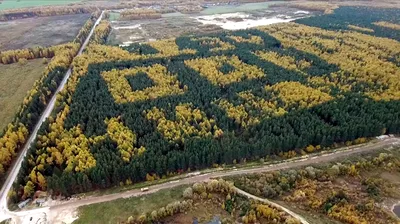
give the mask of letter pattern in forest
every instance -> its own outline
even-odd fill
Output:
[[[133,102],[154,99],[159,97],[163,97],[177,94],[181,94],[184,92],[184,88],[181,88],[179,82],[176,77],[168,73],[166,67],[159,65],[155,65],[147,67],[138,67],[130,69],[118,70],[114,69],[110,71],[101,73],[104,79],[105,79],[108,85],[110,93],[112,94],[116,102],[121,103]],[[154,82],[154,86],[150,86],[146,88],[139,90],[133,90],[126,78],[128,76],[133,76],[144,73]]]
[[[236,56],[229,57],[225,56],[214,56],[216,57],[194,59],[185,61],[185,64],[197,71],[202,75],[206,77],[212,84],[222,86],[232,83],[236,82],[240,82],[245,79],[256,79],[265,76],[264,72],[255,65],[251,65],[244,63]]]
[[[191,41],[198,41],[200,45],[200,47],[207,47],[209,48],[211,52],[215,52],[229,50],[235,49],[235,46],[227,42],[222,41],[220,38],[216,37],[201,37],[199,38],[191,38]]]
[[[216,138],[222,136],[223,131],[217,127],[214,119],[207,118],[206,114],[198,109],[189,104],[182,104],[175,107],[175,121],[169,120],[166,117],[165,113],[161,110],[155,107],[150,110],[146,112],[146,118],[150,120],[155,121],[157,125],[157,129],[164,137],[170,141],[179,143],[183,143],[185,140],[185,138],[196,136],[205,138],[212,137]]]
[[[51,190],[55,194],[66,195],[125,184],[129,184],[188,171],[250,160],[257,160],[274,155],[290,158],[298,152],[311,152],[329,149],[341,144],[351,145],[379,135],[400,133],[400,43],[392,37],[397,30],[373,25],[372,22],[385,21],[397,22],[382,15],[374,21],[341,23],[341,32],[320,21],[336,21],[337,17],[324,15],[317,25],[303,25],[298,22],[273,25],[259,28],[194,36],[187,36],[122,47],[90,44],[84,53],[75,59],[73,72],[66,86],[57,99],[55,112],[40,131],[36,142],[29,151],[16,185],[19,198],[30,196],[37,189]],[[6,135],[7,141],[0,141],[0,145],[4,151],[0,155],[1,162],[6,168],[15,145],[20,145],[27,136],[24,127],[17,124]],[[372,33],[360,28],[374,29]],[[349,21],[358,20],[349,16]]]

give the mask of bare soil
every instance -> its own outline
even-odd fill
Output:
[[[4,22],[0,22],[0,51],[29,48],[37,46],[47,47],[64,43],[71,41],[75,38],[81,28],[90,16],[89,14],[78,14],[76,15],[66,15],[60,16],[42,17],[22,19]]]
[[[132,43],[139,42],[146,42],[158,39],[164,39],[176,37],[187,34],[200,34],[216,32],[223,30],[219,27],[214,25],[204,25],[185,15],[180,16],[163,18],[154,20],[146,19],[142,20],[128,21],[113,21],[112,24],[113,29],[111,34],[109,38],[108,44],[114,45],[132,42]]]
[[[168,217],[162,221],[165,223],[172,224],[179,224],[194,223],[195,219],[200,223],[209,223],[214,220],[219,220],[213,223],[217,223],[225,218],[233,223],[237,217],[237,214],[233,217],[221,207],[221,203],[223,203],[224,199],[221,195],[213,194],[214,199],[199,199],[195,202],[193,207],[188,211],[184,213],[181,213]]]
[[[400,173],[395,171],[391,172],[381,169],[377,169],[372,171],[365,171],[354,177],[349,176],[339,177],[331,181],[322,182],[318,181],[315,182],[316,186],[315,196],[323,201],[334,192],[344,191],[348,198],[348,203],[355,205],[365,204],[373,198],[367,192],[366,186],[362,184],[362,180],[370,178],[380,179],[384,182],[379,185],[380,192],[378,198],[374,198],[377,206],[375,208],[368,212],[370,217],[374,217],[376,223],[393,223],[393,219],[394,217],[392,213],[393,205],[398,203],[400,196],[398,192]],[[321,211],[318,211],[310,207],[308,199],[304,199],[301,201],[287,201],[283,199],[287,196],[285,195],[279,198],[279,203],[286,206],[292,210],[301,214],[311,223],[339,223],[328,216]],[[390,222],[385,219],[392,217]],[[302,189],[301,187],[295,189]],[[307,187],[302,190],[309,188]]]

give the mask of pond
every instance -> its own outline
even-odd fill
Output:
[[[293,8],[281,7],[276,7],[270,8],[271,4],[281,3],[281,1],[272,1],[270,2],[248,3],[247,4],[235,5],[211,6],[202,11],[197,15],[191,17],[203,25],[215,25],[227,30],[245,29],[265,25],[284,22],[287,22],[313,15],[311,12],[301,10]]]
[[[232,4],[228,5],[212,6],[210,6],[202,11],[200,13],[204,15],[209,15],[225,13],[243,12],[250,11],[260,10],[264,10],[268,9],[271,4],[281,3],[284,1],[271,1],[269,2],[248,3],[244,4],[236,5]]]

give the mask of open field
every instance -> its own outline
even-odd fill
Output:
[[[130,43],[145,42],[162,39],[177,37],[184,35],[198,35],[226,30],[233,30],[242,29],[282,22],[288,22],[298,18],[308,17],[319,12],[298,11],[298,9],[279,7],[270,8],[268,7],[275,2],[264,2],[260,3],[249,3],[238,6],[234,5],[212,6],[200,12],[191,14],[185,14],[177,12],[162,14],[162,17],[158,19],[144,19],[128,21],[118,21],[119,13],[112,13],[110,17],[112,24],[113,30],[110,36],[108,44],[113,45],[121,44],[126,45]]]
[[[257,202],[242,196],[231,183],[219,179],[206,182],[200,182],[184,187],[178,187],[169,189],[172,193],[165,191],[159,191],[147,196],[142,196],[118,200],[100,204],[96,206],[86,206],[79,209],[79,219],[73,223],[128,223],[132,224],[139,223],[160,223],[183,224],[191,223],[196,220],[200,223],[208,223],[213,220],[216,223],[236,223],[249,219],[255,221],[256,219],[261,223],[268,223],[273,220],[276,224],[299,223],[297,222],[289,222],[297,219],[279,209],[264,202]],[[107,215],[103,218],[98,211],[104,211]],[[269,211],[269,215],[264,214],[259,211]],[[107,213],[112,210],[112,214]],[[256,215],[255,211],[258,211]]]
[[[108,44],[112,45],[116,45],[123,44],[128,45],[131,43],[144,42],[151,41],[157,39],[162,39],[175,37],[186,34],[199,34],[220,31],[221,29],[220,27],[211,25],[207,26],[203,25],[195,20],[188,17],[187,15],[179,14],[179,16],[174,18],[170,17],[153,20],[121,21],[116,21],[112,23],[113,29],[108,41]]]
[[[118,223],[127,220],[129,216],[138,216],[143,213],[150,212],[161,207],[165,206],[170,203],[176,201],[183,199],[182,192],[187,186],[180,186],[175,188],[160,191],[153,194],[136,197],[129,198],[125,199],[119,199],[112,201],[104,203],[90,205],[79,208],[79,219],[74,222],[74,224],[81,224],[92,223],[101,224]]]
[[[42,6],[61,5],[65,5],[73,3],[78,3],[83,1],[81,0],[3,0],[0,4],[0,10],[13,9],[20,8],[35,7]]]
[[[0,69],[0,129],[2,130],[7,124],[11,122],[28,91],[32,89],[34,82],[42,76],[46,65],[43,63],[42,59],[35,59],[33,60],[29,60],[26,65],[21,65],[18,63],[7,65],[0,64]]]
[[[89,17],[89,14],[78,14],[76,15],[69,15],[46,17],[30,18],[11,21],[4,22],[0,22],[0,49],[1,51],[17,49],[30,48],[36,46],[41,46],[46,47],[61,44],[73,40],[76,36]]]

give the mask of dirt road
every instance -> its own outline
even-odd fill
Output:
[[[306,222],[306,219],[290,210],[278,204],[267,199],[264,199],[251,194],[240,189],[236,187],[235,186],[235,190],[239,193],[238,194],[245,196],[250,199],[254,199],[254,200],[263,202],[268,204],[272,206],[280,209],[284,211],[293,217],[300,221],[300,223],[305,224],[309,224],[307,220]]]
[[[395,137],[382,140],[376,143],[371,143],[345,150],[342,150],[317,156],[270,165],[254,168],[233,170],[221,171],[198,175],[182,179],[151,186],[147,192],[142,192],[138,189],[128,191],[120,193],[98,196],[92,196],[82,199],[73,201],[69,201],[49,207],[49,219],[50,223],[61,223],[62,218],[57,216],[64,210],[74,211],[81,206],[104,202],[111,201],[116,199],[133,197],[156,192],[163,189],[167,189],[182,185],[191,184],[198,182],[207,181],[213,178],[218,178],[222,177],[246,174],[266,172],[280,170],[305,166],[315,164],[323,163],[349,157],[351,155],[363,152],[368,152],[376,150],[400,145],[400,138],[393,138]]]

